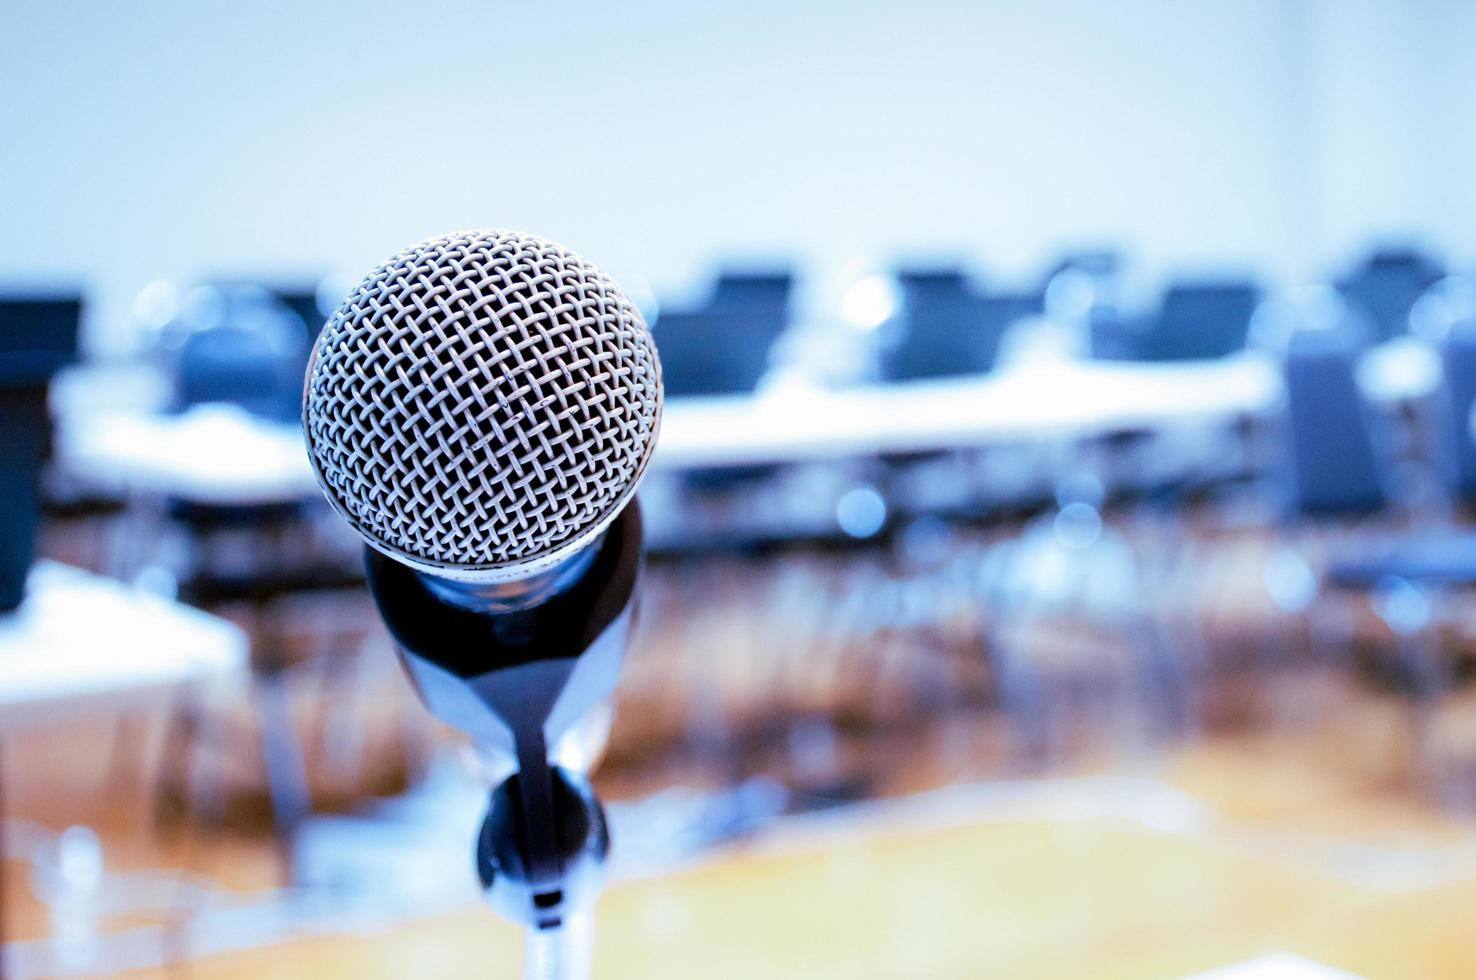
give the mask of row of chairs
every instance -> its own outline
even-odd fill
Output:
[[[1081,317],[1092,357],[1151,361],[1214,358],[1244,349],[1263,291],[1248,279],[1172,283],[1153,312],[1129,316],[1115,308],[1113,294],[1122,263],[1114,252],[1083,252],[1058,261],[1038,286],[1019,293],[982,292],[961,267],[899,267],[894,276],[900,299],[890,328],[878,332],[876,375],[885,382],[984,373],[994,368],[1006,333],[1016,322],[1045,311],[1055,285],[1078,286],[1076,308],[1066,315]],[[296,414],[297,389],[310,345],[327,314],[314,283],[265,287],[225,282],[199,288],[158,339],[159,353],[176,380],[176,408],[208,401],[235,402],[261,414],[286,419]],[[774,364],[776,347],[794,322],[796,274],[785,268],[720,272],[704,302],[685,308],[662,308],[654,323],[670,395],[751,393]],[[1369,340],[1380,341],[1405,331],[1413,304],[1445,273],[1438,263],[1415,250],[1379,250],[1335,283],[1342,296],[1369,322]],[[21,360],[68,362],[75,359],[82,299],[74,295],[0,299],[2,370],[35,371]]]
[[[1476,584],[1476,538],[1438,507],[1412,516],[1409,493],[1389,479],[1400,468],[1384,411],[1365,402],[1355,375],[1363,338],[1358,323],[1295,333],[1282,362],[1287,395],[1284,464],[1258,485],[1260,523],[1211,526],[1220,518],[1182,506],[1140,514],[1110,505],[1104,485],[1091,478],[1063,480],[1054,502],[1023,522],[1009,513],[972,525],[919,515],[890,529],[849,560],[833,560],[834,551],[792,544],[780,559],[660,564],[679,605],[709,599],[711,584],[689,570],[717,567],[736,577],[748,566],[782,571],[804,561],[828,565],[801,585],[775,582],[770,600],[754,601],[753,617],[765,623],[782,603],[801,605],[814,624],[785,622],[797,635],[781,655],[766,634],[757,652],[703,661],[729,674],[705,681],[730,712],[763,720],[777,688],[785,683],[797,758],[845,737],[846,723],[834,722],[826,735],[817,719],[840,704],[874,724],[946,716],[963,668],[975,669],[967,694],[1001,709],[1018,763],[1032,767],[1059,762],[1078,727],[1146,746],[1194,731],[1227,689],[1209,677],[1238,669],[1271,683],[1263,710],[1293,712],[1280,720],[1303,725],[1334,701],[1283,699],[1312,661],[1326,656],[1342,679],[1368,678],[1399,691],[1414,715],[1421,776],[1440,781],[1452,775],[1431,728],[1435,703],[1457,683],[1456,651],[1441,648],[1440,599],[1451,590]],[[1209,638],[1192,599],[1178,596],[1206,562],[1205,540],[1235,541],[1234,529],[1271,538],[1262,560],[1267,604],[1278,606],[1302,626],[1280,645],[1257,633],[1242,652]],[[1444,384],[1418,421],[1436,427],[1424,463],[1440,476],[1442,494],[1458,507],[1472,502],[1459,456],[1471,454],[1471,412],[1476,403],[1476,323],[1456,322],[1443,339]],[[1360,608],[1384,621],[1393,642],[1366,663],[1353,655],[1350,637]],[[729,738],[702,737],[712,719],[694,718],[701,746],[732,746]],[[840,793],[846,781],[827,778],[811,788]],[[735,684],[763,692],[756,697],[729,696]],[[1089,454],[1080,451],[1065,467],[1090,465]],[[1281,627],[1262,609],[1260,628]],[[725,734],[739,724],[730,717],[719,726]]]
[[[1155,309],[1133,315],[1115,304],[1122,262],[1114,252],[1083,252],[1056,263],[1038,287],[1017,293],[984,291],[958,266],[901,267],[892,276],[898,294],[895,315],[877,334],[874,373],[878,380],[893,382],[987,373],[994,369],[1007,334],[1019,321],[1048,311],[1085,334],[1084,352],[1100,360],[1166,361],[1220,358],[1245,349],[1265,293],[1259,284],[1249,279],[1180,281],[1169,285]],[[721,273],[708,299],[692,307],[661,310],[653,327],[663,358],[667,388],[672,395],[742,395],[753,391],[779,358],[779,343],[791,326],[793,273],[768,269],[759,273]],[[1382,342],[1406,331],[1416,302],[1446,274],[1438,262],[1413,249],[1382,249],[1334,281],[1337,291],[1361,322],[1364,342]]]
[[[173,382],[173,409],[180,410],[202,403],[227,402],[274,421],[289,421],[297,415],[301,374],[315,330],[325,315],[315,288],[268,289],[242,284],[222,284],[194,291],[195,299],[159,334],[156,356]],[[917,267],[898,270],[896,278],[901,297],[894,331],[879,330],[878,374],[889,381],[991,371],[1010,327],[1049,304],[1052,284],[1062,279],[1089,282],[1093,296],[1109,296],[1119,263],[1112,253],[1083,253],[1055,266],[1038,294],[982,293],[962,269]],[[663,309],[653,324],[663,358],[667,390],[671,396],[752,392],[773,362],[772,352],[793,322],[795,277],[789,270],[773,269],[720,274],[705,302],[689,309]],[[1117,317],[1106,302],[1092,302],[1083,310],[1094,356],[1152,360],[1223,356],[1243,347],[1260,294],[1251,283],[1200,283],[1171,286],[1155,314],[1134,318]],[[1386,299],[1386,310],[1407,309],[1440,271],[1416,253],[1376,253],[1356,275],[1341,281],[1345,294]],[[75,351],[78,303],[54,304],[30,315],[31,327],[6,328],[17,347],[25,335],[61,338]],[[724,491],[774,474],[746,470],[695,475],[690,489]],[[1398,304],[1374,286],[1398,282]],[[60,328],[36,326],[47,316],[68,320]]]
[[[690,309],[661,309],[654,326],[663,363],[663,379],[667,395],[738,394],[753,391],[768,368],[771,350],[789,325],[795,280],[793,274],[784,270],[763,270],[740,273],[730,272],[719,275],[706,301]]]

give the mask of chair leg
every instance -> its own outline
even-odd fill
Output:
[[[166,721],[160,753],[160,769],[156,786],[154,806],[154,820],[157,825],[164,826],[186,817],[190,809],[191,790],[190,769],[191,749],[198,731],[198,708],[187,693],[173,706]]]
[[[358,708],[359,690],[362,684],[362,659],[357,648],[338,640],[323,654],[318,675],[320,704],[318,741],[321,749],[325,770],[335,777],[351,778],[357,775],[363,760],[364,733]]]
[[[1469,790],[1452,772],[1440,721],[1440,709],[1450,685],[1449,669],[1437,627],[1431,623],[1417,633],[1400,638],[1399,653],[1410,690],[1410,705],[1420,778],[1436,798],[1454,810],[1467,809]]]
[[[1439,724],[1441,702],[1449,687],[1448,671],[1439,633],[1440,618],[1434,612],[1440,594],[1397,579],[1376,588],[1373,597],[1373,608],[1395,636],[1401,674],[1408,696],[1418,782],[1445,804],[1456,805],[1457,787],[1452,785]]]
[[[258,676],[254,691],[259,722],[263,766],[278,834],[290,857],[290,848],[295,831],[310,811],[310,797],[302,748],[293,720],[290,695],[285,671],[278,670]],[[285,864],[290,872],[290,858]]]

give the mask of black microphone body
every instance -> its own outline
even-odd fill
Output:
[[[398,645],[403,663],[428,709],[440,720],[469,735],[479,747],[514,759],[517,771],[494,791],[478,849],[478,871],[495,905],[508,915],[537,928],[556,927],[595,890],[608,841],[603,812],[582,774],[552,764],[553,748],[613,695],[631,628],[642,553],[642,524],[638,504],[631,502],[594,546],[592,558],[577,579],[561,591],[521,608],[509,608],[505,598],[490,599],[481,611],[444,598],[444,585],[367,547],[368,586],[384,621]],[[504,839],[511,830],[517,846]]]

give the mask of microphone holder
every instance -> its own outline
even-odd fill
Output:
[[[369,588],[386,625],[399,646],[402,662],[428,709],[442,721],[468,734],[480,749],[511,760],[515,771],[492,791],[476,849],[478,874],[492,906],[529,929],[529,968],[560,967],[554,944],[585,916],[597,893],[610,840],[603,810],[584,774],[555,764],[561,740],[578,736],[581,723],[607,704],[615,688],[628,639],[641,560],[642,523],[638,505],[632,501],[605,532],[586,571],[566,589],[521,609],[475,609],[445,600],[416,571],[366,547]]]

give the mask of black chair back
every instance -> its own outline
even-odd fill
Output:
[[[1145,360],[1164,361],[1221,358],[1245,349],[1252,318],[1261,298],[1258,286],[1248,282],[1223,282],[1219,283],[1181,283],[1171,286],[1166,292],[1156,320],[1152,321],[1143,340],[1142,354]]]
[[[1022,313],[1021,305],[1016,297],[982,297],[970,294],[938,294],[916,297],[905,306],[903,314],[903,334],[899,343],[882,356],[881,375],[886,381],[907,381],[988,373],[994,367],[1002,339],[1008,328]]]
[[[917,266],[898,268],[892,274],[898,285],[904,306],[914,301],[934,297],[944,297],[971,294],[971,288],[968,276],[962,269],[950,266],[931,267]]]
[[[275,418],[283,414],[283,397],[288,383],[281,357],[250,330],[230,325],[223,325],[190,334],[182,347],[176,375],[176,405],[181,410],[205,403],[234,404],[254,414]]]
[[[1381,342],[1406,333],[1409,325],[1409,315],[1415,304],[1433,284],[1443,277],[1443,271],[1438,263],[1415,250],[1393,249],[1375,253],[1351,274],[1338,281],[1337,288],[1348,302],[1365,314],[1374,327],[1373,342]]]
[[[651,328],[661,360],[664,390],[668,396],[737,395],[753,392],[768,367],[771,346],[779,334],[771,317],[734,311],[663,311]]]
[[[1355,367],[1358,342],[1349,330],[1302,330],[1291,337],[1284,365],[1288,429],[1289,495],[1295,512],[1310,516],[1353,517],[1374,513],[1387,507],[1391,498],[1387,477],[1389,456],[1357,384]]]
[[[1451,496],[1463,500],[1476,500],[1476,436],[1472,429],[1473,413],[1476,409],[1476,320],[1465,320],[1453,324],[1442,345],[1441,352],[1444,377],[1439,439],[1442,477]]]
[[[250,287],[221,287],[221,308],[216,318],[186,334],[174,363],[175,408],[181,410],[205,403],[231,403],[264,418],[287,421],[298,418],[308,346],[300,318],[266,291]]]
[[[782,270],[741,272],[729,270],[718,274],[708,308],[724,310],[768,310],[787,316],[793,294],[794,278],[793,272]]]

